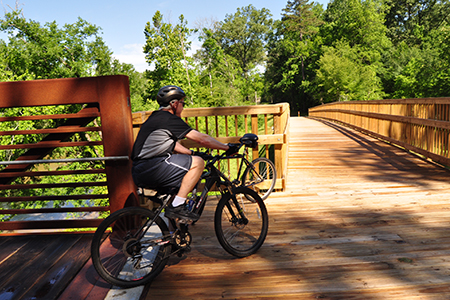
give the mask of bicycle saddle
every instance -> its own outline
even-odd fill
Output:
[[[250,147],[254,149],[258,146],[258,136],[255,134],[251,133],[247,133],[242,137],[240,138],[240,142],[246,146],[246,147]]]

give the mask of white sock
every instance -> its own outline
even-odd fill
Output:
[[[180,196],[175,196],[175,197],[172,203],[172,206],[175,207],[179,206],[185,203],[186,199],[187,198],[178,197]]]

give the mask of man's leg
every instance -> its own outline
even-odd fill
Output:
[[[176,218],[189,219],[194,221],[198,219],[198,215],[192,212],[188,211],[184,204],[188,194],[191,192],[200,178],[204,168],[204,160],[200,157],[196,156],[192,156],[192,160],[190,169],[184,176],[178,193],[171,203],[166,209],[166,216],[172,218]]]
[[[200,178],[202,173],[204,169],[204,161],[201,157],[197,156],[192,156],[192,162],[190,170],[186,173],[183,179],[179,190],[177,196],[181,198],[187,198],[188,195],[193,189]]]

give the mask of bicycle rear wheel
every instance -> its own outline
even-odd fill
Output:
[[[161,272],[166,264],[171,251],[170,234],[166,224],[160,217],[156,218],[155,222],[149,222],[156,216],[153,212],[143,208],[137,207],[127,207],[113,213],[103,221],[95,232],[91,246],[91,254],[94,267],[103,279],[113,285],[126,288],[147,284]]]
[[[243,185],[250,188],[258,193],[262,200],[265,200],[270,194],[273,190],[275,186],[277,176],[275,166],[273,162],[267,158],[263,157],[259,157],[252,161],[250,166],[247,167],[243,175]]]
[[[244,257],[255,253],[263,244],[268,232],[268,214],[264,203],[257,193],[250,189],[245,187],[237,187],[230,193],[224,194],[216,207],[214,223],[215,227],[215,232],[219,242],[224,249],[229,253],[237,257]]]

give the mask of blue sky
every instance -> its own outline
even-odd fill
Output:
[[[166,22],[178,23],[178,17],[183,14],[190,28],[194,28],[196,23],[211,19],[219,21],[224,20],[226,14],[234,14],[238,8],[251,4],[258,9],[265,8],[269,9],[275,19],[280,19],[282,9],[287,5],[287,0],[255,0],[251,1],[233,0],[220,1],[216,0],[195,0],[191,1],[169,0],[130,0],[126,1],[120,0],[79,0],[75,1],[57,0],[0,0],[3,17],[4,10],[8,11],[18,3],[26,19],[31,19],[43,24],[54,21],[60,26],[75,23],[79,17],[102,28],[102,36],[108,47],[114,52],[114,56],[122,62],[133,64],[138,71],[142,71],[148,68],[142,49],[145,40],[143,32],[146,23],[152,19],[154,14],[158,9],[163,15]],[[326,8],[329,0],[315,0]],[[196,38],[194,38],[192,47],[194,51],[199,45]],[[5,39],[1,34],[0,38]]]

